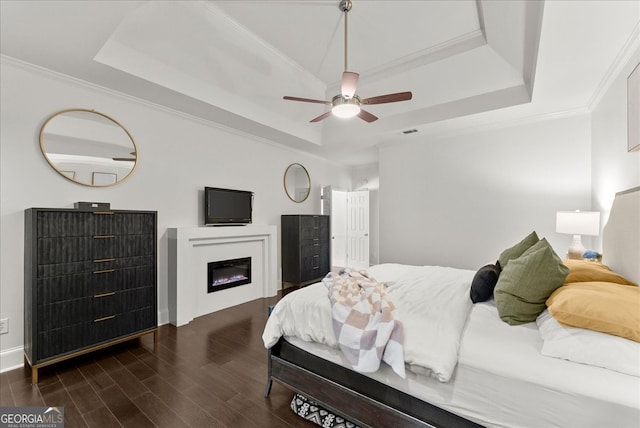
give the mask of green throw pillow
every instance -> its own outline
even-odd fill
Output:
[[[499,276],[494,292],[494,297],[500,317],[503,321],[511,325],[521,324],[535,321],[537,317],[546,307],[546,301],[553,291],[560,287],[569,273],[569,269],[563,264],[546,240],[542,239],[523,253],[520,257],[510,260]]]
[[[512,247],[505,249],[500,255],[498,259],[501,268],[504,269],[506,266],[509,260],[515,259],[519,257],[528,249],[538,242],[540,241],[535,231],[532,231],[529,235],[524,238],[518,243]]]

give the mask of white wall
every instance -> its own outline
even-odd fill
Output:
[[[452,266],[474,270],[487,263],[493,263],[503,249],[514,244],[533,229],[548,240],[562,257],[572,237],[555,233],[555,214],[557,210],[591,209],[590,130],[589,115],[576,116],[484,131],[432,141],[416,138],[410,143],[382,147],[380,151],[380,246],[380,261]],[[582,241],[588,249],[591,243],[588,239]]]
[[[350,188],[349,170],[296,151],[224,130],[207,123],[147,104],[131,98],[25,66],[2,57],[1,75],[0,206],[0,318],[9,318],[10,334],[0,336],[0,368],[5,369],[22,362],[23,324],[23,257],[24,209],[31,207],[49,207],[72,208],[75,201],[93,201],[110,202],[113,209],[158,210],[159,260],[159,307],[161,323],[167,322],[167,243],[166,228],[171,227],[190,227],[202,224],[202,188],[206,185],[250,190],[255,192],[254,209],[254,224],[279,224],[281,213],[320,213],[320,183],[345,188]],[[39,130],[45,120],[55,112],[66,108],[91,108],[113,117],[129,130],[137,144],[140,162],[134,174],[122,184],[105,188],[92,188],[75,184],[62,177],[50,167],[41,153],[38,142]],[[312,189],[310,197],[302,204],[292,203],[283,190],[283,175],[287,166],[294,161],[303,164],[311,175]]]
[[[631,72],[640,62],[640,49],[637,49],[604,94],[592,112],[592,189],[593,209],[601,212],[601,227],[605,225],[616,192],[640,186],[640,151],[632,152],[627,152],[627,78]],[[598,237],[598,244],[602,240]]]
[[[369,190],[370,211],[369,215],[370,257],[370,265],[379,264],[379,175],[378,164],[364,166],[354,167],[351,171],[351,176],[353,183],[352,190]]]

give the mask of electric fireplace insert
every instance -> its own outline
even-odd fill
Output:
[[[207,291],[209,293],[247,284],[251,283],[251,256],[245,258],[241,258],[210,262],[207,264],[208,274]]]

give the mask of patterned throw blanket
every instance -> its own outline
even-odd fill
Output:
[[[368,276],[366,272],[345,269],[338,275],[330,272],[322,281],[328,289],[332,307],[333,329],[340,348],[348,361],[352,364],[354,370],[361,372],[375,372],[379,368],[381,360],[388,364],[400,377],[405,378],[405,367],[403,343],[404,335],[402,323],[394,318],[395,308],[392,302],[388,299],[385,285]]]

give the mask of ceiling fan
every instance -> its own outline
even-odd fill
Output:
[[[331,101],[287,96],[282,97],[286,100],[332,105],[332,109],[309,121],[311,122],[318,122],[332,115],[343,118],[348,118],[356,116],[368,122],[372,122],[378,119],[376,116],[362,109],[360,105],[370,105],[388,103],[410,100],[412,97],[412,92],[405,92],[395,93],[365,98],[360,98],[356,93],[356,89],[359,77],[358,73],[348,71],[347,62],[347,16],[352,7],[352,0],[342,0],[339,4],[339,8],[344,14],[344,70],[341,83],[341,93],[333,97]]]

